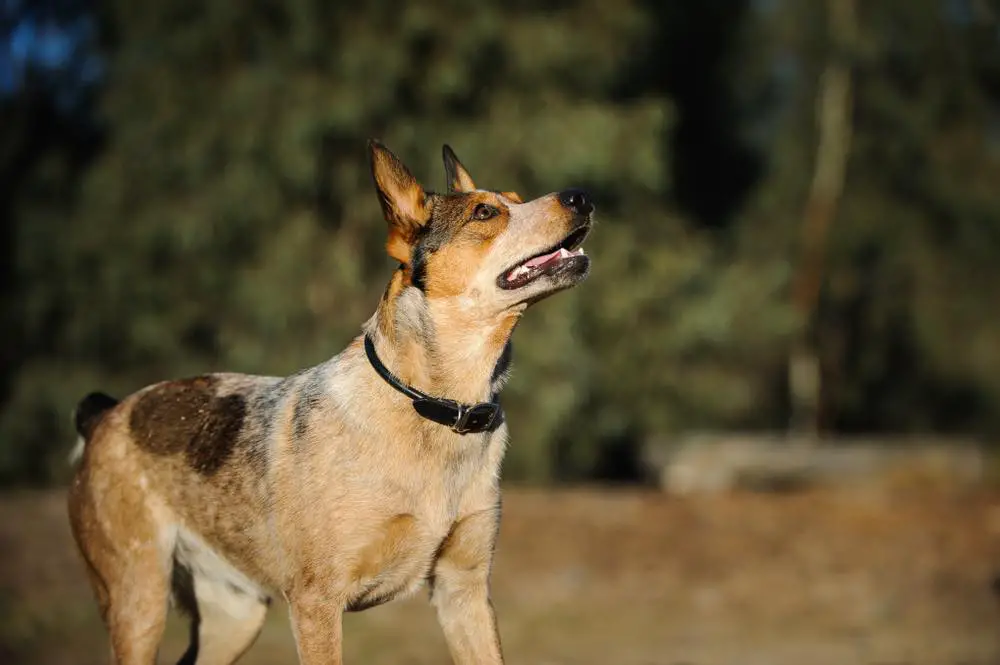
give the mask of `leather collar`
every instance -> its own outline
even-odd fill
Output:
[[[502,421],[502,410],[500,404],[495,401],[470,404],[430,396],[417,389],[407,385],[395,376],[380,360],[370,337],[366,334],[364,338],[365,351],[369,362],[382,379],[394,388],[412,400],[413,406],[417,413],[426,419],[447,426],[458,434],[479,433],[491,430],[495,425]]]

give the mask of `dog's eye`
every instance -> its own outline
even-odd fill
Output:
[[[472,218],[478,221],[484,221],[492,218],[498,215],[499,211],[494,207],[484,203],[480,203],[474,207]]]

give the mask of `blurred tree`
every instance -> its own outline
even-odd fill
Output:
[[[826,0],[826,60],[819,77],[815,107],[817,136],[813,172],[803,214],[800,254],[792,284],[792,304],[802,324],[802,331],[790,350],[788,380],[792,428],[803,434],[817,435],[821,426],[819,408],[823,385],[823,376],[813,334],[821,289],[826,275],[825,267],[828,238],[843,193],[846,168],[850,151],[853,108],[851,54],[856,47],[857,33],[856,5],[854,0]]]
[[[840,367],[837,394],[831,395],[831,426],[838,429],[949,430],[997,434],[1000,393],[1000,348],[997,344],[1000,322],[992,306],[1000,273],[1000,203],[995,194],[1000,177],[997,66],[1000,55],[996,3],[922,0],[900,5],[859,5],[863,41],[857,91],[855,152],[849,166],[843,218],[845,226],[834,248],[840,267],[829,281],[827,367]]]
[[[658,206],[665,177],[659,142],[647,140],[668,130],[671,105],[662,97],[639,98],[621,105],[610,98],[625,54],[646,26],[636,3],[575,2],[546,12],[485,3],[472,12],[443,3],[430,7],[400,2],[375,3],[362,12],[346,12],[314,0],[241,6],[192,3],[113,4],[109,10],[118,40],[102,109],[113,131],[107,149],[87,175],[72,224],[53,219],[34,223],[37,241],[19,248],[33,270],[46,266],[48,276],[34,284],[22,327],[29,335],[42,328],[55,337],[57,352],[33,360],[20,372],[1,426],[7,436],[32,439],[18,415],[30,404],[54,417],[95,381],[121,393],[158,378],[213,369],[284,373],[320,361],[339,349],[373,310],[389,272],[383,249],[384,235],[363,152],[365,136],[380,136],[429,183],[441,182],[440,143],[449,141],[482,182],[535,194],[579,183],[617,194],[623,212]],[[578,294],[555,300],[518,334],[520,371],[507,396],[510,410],[536,413],[520,431],[511,467],[526,478],[549,474],[551,433],[579,409],[588,358],[579,335]],[[66,377],[58,386],[47,386],[56,372]],[[58,248],[42,241],[59,236]]]
[[[97,42],[96,21],[90,3],[84,0],[10,0],[0,5],[0,302],[0,328],[3,332],[3,343],[0,347],[0,405],[5,405],[0,426],[0,482],[16,479],[33,483],[49,479],[51,457],[63,451],[65,430],[46,413],[39,396],[48,392],[48,386],[25,401],[16,383],[29,374],[29,359],[55,353],[47,325],[30,330],[24,323],[30,311],[34,285],[46,282],[53,254],[44,249],[42,257],[29,252],[33,244],[54,242],[54,237],[41,235],[41,227],[63,226],[74,206],[78,179],[100,147],[102,131],[93,114],[93,100],[98,90],[103,69]],[[59,419],[65,422],[65,406]]]
[[[646,438],[694,427],[784,427],[788,421],[787,355],[807,323],[789,298],[817,142],[815,103],[821,70],[829,60],[823,5],[779,0],[706,3],[576,0],[543,4],[375,1],[353,10],[318,0],[217,3],[118,1],[102,5],[110,59],[99,111],[109,133],[105,148],[66,198],[25,198],[57,164],[11,187],[14,298],[4,303],[5,335],[21,341],[0,412],[0,479],[58,478],[71,435],[65,413],[82,393],[97,386],[123,395],[153,380],[211,370],[284,373],[319,362],[339,350],[372,312],[392,267],[383,250],[384,232],[365,159],[364,138],[381,137],[430,186],[443,182],[439,145],[448,141],[484,186],[516,189],[528,197],[576,184],[594,191],[600,222],[587,247],[595,267],[586,285],[546,302],[526,318],[515,337],[515,375],[503,398],[513,427],[506,477],[533,480],[628,476],[635,472],[636,446]],[[858,6],[852,150],[811,327],[823,380],[819,422],[825,429],[952,429],[983,433],[997,426],[1000,369],[991,289],[998,267],[996,98],[999,68],[994,3],[915,1]]]
[[[841,53],[855,63],[851,149],[835,232],[830,235],[812,335],[818,353],[822,388],[817,407],[819,428],[825,431],[951,431],[993,436],[997,431],[997,318],[992,307],[1000,235],[1000,206],[992,192],[998,179],[997,88],[997,3],[919,0],[908,3],[858,4],[856,45]],[[776,71],[784,89],[775,116],[786,128],[771,135],[767,175],[739,225],[741,254],[770,262],[788,255],[790,242],[797,238],[791,211],[807,199],[809,168],[819,139],[813,121],[821,73],[829,59],[822,6],[778,1],[769,3],[771,39],[776,48]],[[798,314],[800,330],[809,323]]]
[[[748,53],[752,5],[750,0],[706,0],[696,3],[652,1],[644,3],[652,30],[636,51],[636,58],[622,80],[621,91],[624,95],[657,92],[672,98],[677,110],[677,120],[672,130],[664,137],[673,178],[673,196],[680,211],[696,223],[712,228],[722,228],[732,222],[760,177],[761,156],[746,136],[745,129],[754,110],[738,93],[738,81],[741,77],[741,59]]]

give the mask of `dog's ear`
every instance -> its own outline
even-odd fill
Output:
[[[373,139],[369,141],[371,170],[384,216],[389,225],[389,236],[386,247],[390,256],[404,264],[409,264],[411,249],[421,228],[429,221],[430,213],[426,193],[403,163],[382,144]]]
[[[448,189],[451,192],[470,192],[477,189],[475,184],[465,167],[461,164],[453,150],[448,145],[444,145],[442,151]]]

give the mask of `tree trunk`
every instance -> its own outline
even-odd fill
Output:
[[[819,81],[816,106],[818,138],[813,176],[803,215],[800,262],[793,282],[792,303],[802,322],[802,328],[789,353],[788,369],[791,415],[790,429],[798,433],[818,435],[821,428],[822,372],[819,349],[813,332],[825,271],[824,261],[829,232],[843,189],[851,138],[852,84],[850,66],[844,51],[853,44],[856,30],[855,0],[827,0],[828,26],[831,47],[828,59]]]

